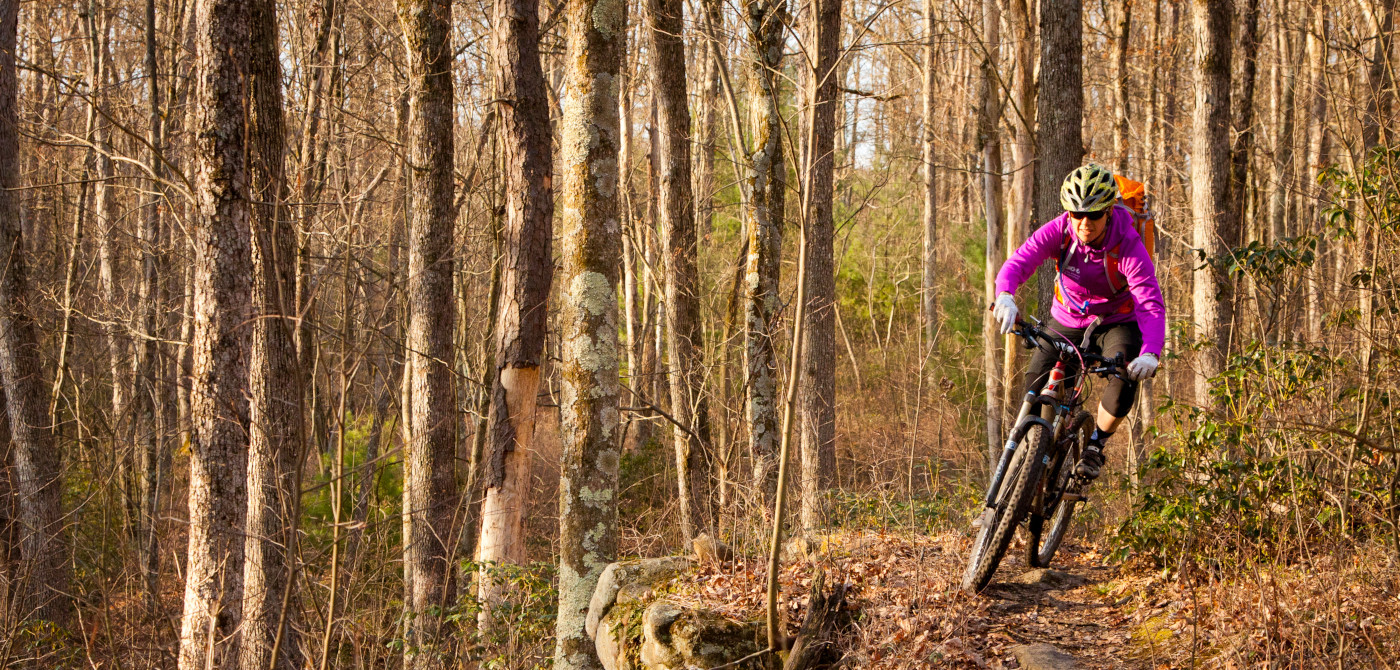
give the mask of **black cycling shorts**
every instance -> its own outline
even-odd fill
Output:
[[[1130,362],[1140,354],[1142,339],[1140,328],[1135,321],[1098,326],[1094,333],[1091,344],[1102,355],[1110,359],[1121,352],[1124,362]],[[1119,418],[1126,417],[1133,406],[1138,388],[1138,382],[1126,381],[1117,377],[1109,377],[1101,398],[1101,405],[1112,415]],[[1046,347],[1037,347],[1025,375],[1026,391],[1038,393],[1045,384],[1049,374],[1058,360],[1057,354]],[[1067,327],[1054,320],[1048,326],[1066,337],[1077,346],[1082,342],[1085,329]],[[1062,387],[1067,390],[1072,389],[1076,381],[1079,365],[1076,360],[1067,363],[1066,379]]]

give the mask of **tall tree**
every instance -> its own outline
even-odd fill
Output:
[[[1132,0],[1120,0],[1117,17],[1118,23],[1114,36],[1113,66],[1115,107],[1113,131],[1114,153],[1116,160],[1115,170],[1122,175],[1129,170],[1129,160],[1131,101],[1130,91],[1131,75],[1128,62],[1131,28]]]
[[[565,91],[568,101],[561,123],[562,225],[562,299],[558,320],[561,343],[560,388],[561,439],[559,596],[554,667],[563,670],[593,670],[603,667],[584,627],[588,604],[601,573],[618,551],[619,384],[617,287],[621,256],[618,202],[620,179],[617,160],[619,147],[618,83],[626,32],[624,0],[568,0],[567,7]]]
[[[1035,30],[1030,13],[1028,0],[1009,0],[1010,14],[1008,23],[1013,30],[1011,36],[1015,63],[1010,94],[1015,140],[1012,144],[1012,169],[1008,207],[1008,217],[1005,223],[1005,254],[1011,254],[1027,235],[1031,221],[1035,180],[1035,170],[1033,166],[1035,147],[1034,133],[1036,108],[1035,95]],[[1003,419],[1010,419],[1005,414],[1013,408],[1019,370],[1017,362],[1019,348],[1013,336],[1006,335],[1003,343],[1002,384],[1001,382]]]
[[[995,278],[1005,258],[1003,223],[1002,153],[999,132],[1001,109],[1001,94],[996,70],[1000,41],[1001,15],[997,0],[982,0],[982,58],[978,89],[979,96],[978,137],[982,159],[982,173],[986,238],[984,288],[985,301],[989,305],[996,300]],[[1002,426],[1001,359],[999,347],[1002,338],[992,313],[984,310],[982,329],[984,368],[985,379],[986,437],[990,467],[994,468],[1001,451]]]
[[[452,522],[457,500],[454,463],[455,447],[455,409],[451,363],[455,304],[452,299],[454,206],[453,153],[454,114],[450,0],[404,0],[398,4],[398,15],[408,52],[409,123],[408,158],[412,172],[409,208],[408,261],[408,290],[409,312],[407,339],[411,396],[408,414],[410,437],[405,453],[405,562],[411,571],[406,638],[407,665],[414,668],[442,668],[440,648],[452,638],[442,630],[443,611],[453,596],[451,554]]]
[[[776,492],[776,452],[779,444],[778,387],[773,339],[776,334],[785,191],[784,184],[785,173],[779,102],[786,0],[750,0],[744,4],[750,20],[745,24],[749,50],[748,69],[750,132],[747,161],[743,167],[742,186],[749,198],[744,213],[744,228],[749,250],[745,278],[745,350],[747,413],[754,485],[766,508]]]
[[[477,557],[483,563],[524,561],[523,513],[530,479],[528,447],[534,432],[535,409],[553,268],[551,250],[553,208],[551,132],[545,83],[540,61],[538,0],[497,0],[496,5],[496,75],[499,98],[508,102],[500,106],[501,134],[505,168],[505,218],[503,230],[500,287],[495,327],[494,379],[481,534]],[[480,578],[481,622],[489,627],[492,608],[503,595],[505,583],[495,579]]]
[[[937,252],[937,210],[938,196],[936,164],[936,142],[933,124],[936,107],[936,82],[935,61],[937,54],[935,34],[935,0],[923,0],[923,35],[925,43],[923,47],[924,59],[922,73],[923,114],[922,119],[923,203],[922,222],[923,239],[922,262],[922,316],[927,346],[934,346],[938,329]]]
[[[1394,66],[1391,60],[1394,37],[1394,20],[1395,0],[1380,0],[1377,15],[1375,11],[1367,11],[1374,24],[1375,42],[1367,71],[1367,109],[1363,121],[1363,146],[1367,151],[1381,143],[1383,131],[1388,138],[1390,134],[1388,124],[1395,98]],[[1364,10],[1370,10],[1369,3],[1360,3]]]
[[[179,660],[181,670],[236,666],[236,633],[240,629],[247,494],[249,348],[253,265],[250,244],[250,198],[246,116],[251,54],[248,48],[253,35],[251,6],[239,0],[200,0],[197,5],[195,128],[198,139],[193,148],[197,212],[193,226],[194,266],[193,376],[190,401],[193,427],[190,461],[188,552]]]
[[[41,352],[29,279],[19,196],[21,165],[19,154],[17,48],[19,0],[0,0],[0,378],[6,403],[12,447],[14,492],[18,502],[16,517],[21,568],[26,591],[20,594],[19,611],[42,620],[63,621],[72,605],[67,597],[69,577],[62,530],[60,460],[48,414],[48,389],[44,383]]]
[[[1231,104],[1234,117],[1234,143],[1231,149],[1230,164],[1230,187],[1236,196],[1231,199],[1233,225],[1240,231],[1244,231],[1248,223],[1246,219],[1248,200],[1248,172],[1254,147],[1255,133],[1255,88],[1258,64],[1257,51],[1259,44],[1258,29],[1259,13],[1259,0],[1244,0],[1243,11],[1239,17],[1237,53],[1241,54],[1239,85]],[[1255,220],[1262,220],[1263,216],[1255,216]]]
[[[1083,130],[1082,3],[1077,0],[1040,0],[1040,49],[1039,87],[1036,100],[1038,128],[1036,147],[1036,177],[1032,213],[1034,225],[1042,224],[1062,211],[1059,199],[1060,187],[1065,177],[1083,162]],[[1037,299],[1040,316],[1048,319],[1052,300],[1055,275],[1053,263],[1047,262],[1038,270]]]
[[[1302,166],[1298,169],[1297,174],[1302,184],[1315,184],[1316,175],[1323,169],[1327,151],[1329,92],[1329,77],[1326,70],[1329,56],[1330,4],[1318,0],[1309,3],[1312,24],[1305,32],[1305,49],[1308,62],[1308,90],[1305,139],[1306,143]],[[1298,209],[1298,235],[1316,235],[1316,260],[1307,275],[1305,291],[1305,330],[1307,341],[1315,343],[1321,341],[1323,313],[1322,296],[1324,280],[1321,275],[1325,270],[1326,242],[1318,215],[1320,209],[1318,193],[1313,189],[1300,190]]]
[[[1275,37],[1276,69],[1273,78],[1273,147],[1270,180],[1272,184],[1269,207],[1270,242],[1276,244],[1288,236],[1287,213],[1291,199],[1295,144],[1295,102],[1302,50],[1298,48],[1294,34],[1286,22],[1287,18],[1283,12],[1275,12]]]
[[[680,502],[682,534],[687,541],[712,529],[708,509],[709,460],[706,453],[710,439],[708,402],[703,391],[703,327],[699,308],[696,225],[691,174],[691,127],[686,76],[686,50],[682,37],[684,0],[648,0],[651,42],[652,88],[656,103],[659,136],[653,161],[659,178],[658,199],[664,268],[664,297],[666,346],[669,368],[672,427]]]
[[[834,245],[834,183],[836,115],[839,102],[842,0],[816,0],[810,52],[815,61],[811,77],[810,147],[807,158],[809,177],[806,196],[810,200],[803,218],[803,233],[806,239],[806,309],[803,322],[803,371],[800,382],[801,480],[800,527],[809,533],[818,529],[827,521],[823,502],[835,472],[835,418],[836,301]]]
[[[247,533],[244,573],[243,620],[239,650],[242,670],[295,669],[302,666],[297,609],[289,592],[294,588],[290,560],[297,555],[297,526],[300,504],[297,467],[303,444],[302,381],[295,340],[296,232],[287,204],[288,188],[285,174],[282,75],[275,0],[252,0],[249,81],[252,99],[249,109],[249,167],[253,202],[251,228],[253,270],[252,297],[255,319],[251,333]]]
[[[1229,3],[1192,0],[1193,33],[1196,45],[1195,67],[1196,95],[1192,126],[1191,159],[1193,246],[1204,254],[1206,259],[1213,260],[1234,248],[1238,240],[1238,222],[1232,219],[1229,176],[1230,158],[1229,134],[1231,119],[1231,9]],[[1193,317],[1196,327],[1196,338],[1211,345],[1202,350],[1197,365],[1196,402],[1207,402],[1210,388],[1209,379],[1221,371],[1232,333],[1233,293],[1229,279],[1216,270],[1221,264],[1212,263],[1193,274]]]
[[[703,46],[703,61],[700,78],[701,98],[698,104],[694,136],[695,152],[694,189],[697,236],[701,239],[709,238],[713,227],[714,211],[716,130],[721,107],[722,87],[720,54],[725,51],[716,44],[720,37],[718,27],[722,22],[722,3],[718,0],[702,0],[700,7],[703,16],[695,19],[701,38],[708,43]]]

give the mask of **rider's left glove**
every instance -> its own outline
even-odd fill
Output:
[[[1159,361],[1156,355],[1148,353],[1139,356],[1129,363],[1127,368],[1129,375],[1134,381],[1138,381],[1148,378],[1155,372],[1159,365]]]
[[[1002,334],[1010,334],[1014,328],[1016,319],[1018,312],[1014,297],[1009,293],[1004,292],[999,295],[994,304],[993,309],[993,317],[1000,323],[1000,330]]]

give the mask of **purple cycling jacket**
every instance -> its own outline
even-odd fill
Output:
[[[996,292],[1014,293],[1044,261],[1057,260],[1069,241],[1065,259],[1062,265],[1052,312],[1053,318],[1066,326],[1077,328],[1087,327],[1095,317],[1102,317],[1105,324],[1137,321],[1142,334],[1142,352],[1161,356],[1165,341],[1166,319],[1164,301],[1155,273],[1155,266],[1132,222],[1132,211],[1120,205],[1114,207],[1103,241],[1099,246],[1084,245],[1072,232],[1068,213],[1064,213],[1042,226],[1021,245],[1001,268],[996,280]],[[1104,256],[1115,248],[1119,252],[1118,268],[1126,287],[1116,292],[1109,278]]]

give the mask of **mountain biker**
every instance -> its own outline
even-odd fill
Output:
[[[1044,261],[1056,260],[1058,273],[1050,328],[1077,344],[1082,341],[1085,330],[1097,316],[1103,318],[1092,339],[1106,358],[1122,354],[1127,363],[1128,380],[1111,376],[1100,400],[1094,429],[1076,467],[1076,474],[1089,480],[1097,477],[1104,462],[1103,447],[1132,408],[1140,381],[1156,371],[1165,340],[1165,305],[1151,258],[1133,224],[1133,213],[1126,206],[1115,206],[1119,191],[1111,171],[1092,163],[1073,170],[1061,185],[1060,202],[1066,212],[1040,227],[1003,265],[994,284],[999,294],[992,309],[1003,334],[1013,331],[1018,313],[1014,293]],[[1039,393],[1057,360],[1056,354],[1039,347],[1030,362],[1025,376],[1027,392]],[[1078,364],[1068,369],[1066,387],[1072,387]]]

